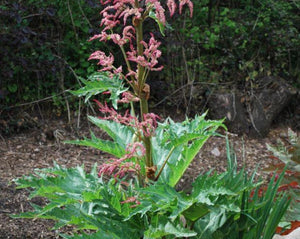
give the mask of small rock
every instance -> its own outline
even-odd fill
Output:
[[[219,157],[221,154],[218,148],[216,146],[211,152],[214,156]]]

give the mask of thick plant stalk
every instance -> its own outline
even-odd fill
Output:
[[[148,113],[149,112],[148,105],[148,100],[150,92],[149,86],[148,89],[145,84],[146,79],[144,79],[145,77],[145,67],[144,67],[140,64],[138,64],[138,83],[137,81],[138,86],[138,90],[137,94],[140,99],[140,110],[141,120],[144,120],[144,115]],[[135,27],[136,31],[136,36],[137,52],[139,56],[143,56],[144,48],[142,44],[141,43],[143,40],[143,20],[141,20],[133,19],[133,23]],[[146,152],[145,156],[146,158],[146,167],[151,168],[149,167],[153,167],[153,162],[151,154],[151,136],[144,136],[143,143],[144,141]],[[136,7],[139,8],[139,4],[138,0],[136,0],[135,3]]]

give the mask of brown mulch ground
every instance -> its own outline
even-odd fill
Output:
[[[8,215],[31,210],[28,198],[28,191],[24,190],[16,190],[15,185],[11,184],[12,179],[23,175],[32,173],[34,168],[40,168],[51,167],[54,160],[61,165],[70,166],[68,167],[84,164],[89,168],[96,163],[100,163],[104,161],[107,156],[96,150],[72,145],[67,145],[63,143],[64,140],[77,138],[78,136],[89,135],[89,126],[86,125],[77,130],[72,129],[64,120],[53,119],[37,123],[40,127],[35,127],[7,136],[0,135],[0,238],[11,238],[15,239],[24,238],[59,238],[58,233],[49,229],[55,224],[50,221],[41,220],[13,219]],[[228,135],[236,151],[239,168],[246,164],[246,168],[250,173],[256,167],[258,163],[261,165],[260,169],[271,163],[270,154],[266,147],[266,143],[275,144],[278,137],[286,137],[287,127],[278,127],[272,129],[268,136],[263,139],[251,139],[246,136]],[[179,186],[183,188],[197,176],[201,172],[214,168],[219,171],[224,171],[226,168],[226,155],[225,142],[224,138],[220,138],[214,137],[209,140],[191,165]],[[44,200],[40,198],[36,198],[33,203],[39,204],[43,204]],[[264,177],[268,177],[268,173],[259,170],[259,174]],[[96,129],[92,129],[98,133]],[[69,228],[65,230],[73,230]]]

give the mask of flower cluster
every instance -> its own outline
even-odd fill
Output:
[[[159,116],[154,114],[155,113],[148,113],[143,115],[143,121],[138,121],[140,120],[136,117],[131,115],[127,110],[124,115],[119,114],[117,111],[112,108],[108,107],[107,103],[103,105],[103,104],[96,100],[94,100],[97,104],[99,107],[99,111],[106,115],[100,119],[111,120],[112,120],[118,123],[132,127],[136,129],[137,133],[138,134],[142,133],[143,136],[149,137],[154,135],[156,127],[157,127],[157,122],[160,118]],[[136,96],[134,99],[138,100],[137,99]]]
[[[102,41],[112,40],[116,44],[123,48],[126,43],[130,43],[129,50],[124,56],[127,61],[133,62],[151,71],[159,71],[163,69],[163,66],[157,66],[159,57],[161,56],[161,51],[157,50],[161,43],[156,40],[152,33],[148,44],[144,41],[138,42],[145,48],[143,54],[138,53],[132,41],[135,39],[136,30],[135,28],[137,23],[147,18],[150,12],[154,12],[156,17],[159,22],[165,25],[166,21],[165,10],[159,0],[144,0],[146,1],[138,0],[139,1],[131,0],[101,0],[101,4],[107,6],[101,11],[102,19],[101,24],[104,28],[100,34],[93,36],[90,40],[98,39]],[[98,64],[104,67],[100,71],[109,71],[113,74],[122,74],[122,67],[113,67],[114,58],[111,54],[108,56],[103,52],[97,51],[90,56],[89,60],[94,59],[99,60]],[[134,77],[130,79],[138,80],[138,69],[132,70],[132,66],[128,64],[128,72],[122,75],[124,78],[129,77]],[[191,0],[179,0],[179,13],[181,13],[184,5],[188,5],[191,16],[193,12],[193,5]],[[171,16],[173,16],[177,7],[175,0],[168,0],[167,5]],[[125,26],[123,29],[121,34],[114,33],[113,29],[121,24],[122,21]],[[128,19],[132,18],[132,25],[129,25]]]
[[[140,165],[132,160],[133,159],[140,158],[144,156],[145,154],[145,150],[144,146],[140,143],[136,142],[127,146],[126,153],[123,157],[119,158],[111,158],[108,162],[103,164],[100,166],[98,174],[100,178],[103,175],[109,175],[109,176],[113,175],[115,177],[113,178],[118,178],[122,179],[126,174],[131,173],[135,173],[140,171]]]
[[[104,9],[101,13],[104,17],[101,23],[103,25],[105,25],[106,29],[111,29],[120,23],[118,19],[123,17],[124,25],[128,17],[134,15],[137,19],[141,19],[143,17],[142,12],[148,12],[151,10],[155,10],[156,18],[165,25],[165,11],[161,4],[159,0],[145,0],[145,9],[139,8],[136,5],[135,0],[109,0],[103,1],[101,0],[101,4],[104,5],[112,3],[112,4]],[[193,11],[193,3],[189,0],[179,0],[179,13],[182,14],[182,9],[184,5],[188,5],[190,13],[192,17]],[[176,10],[177,5],[175,0],[167,0],[167,5],[171,16],[173,16]],[[110,14],[111,10],[115,10],[117,12],[114,14]],[[143,0],[138,0],[139,4]]]
[[[143,55],[138,55],[137,51],[132,47],[131,46],[131,51],[128,51],[127,54],[128,60],[135,62],[149,70],[154,71],[161,71],[163,68],[163,66],[157,67],[156,66],[158,63],[158,59],[161,55],[161,51],[157,49],[159,47],[161,43],[155,40],[154,36],[152,33],[148,44],[144,41],[141,41],[141,43],[144,47],[145,49],[143,53]]]
[[[113,33],[111,34],[107,34],[107,32],[103,31],[99,34],[95,35],[91,38],[88,40],[91,41],[97,39],[101,40],[99,41],[104,41],[111,40],[116,44],[120,45],[118,46],[122,46],[125,44],[129,42],[132,43],[132,39],[134,39],[135,38],[134,33],[135,35],[135,31],[134,27],[130,26],[125,26],[122,33],[122,37],[121,38],[120,34]]]
[[[136,102],[140,101],[140,99],[132,94],[131,92],[127,91],[122,93],[122,97],[119,101],[118,99],[118,103],[125,103]]]

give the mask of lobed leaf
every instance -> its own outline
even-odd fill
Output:
[[[65,141],[65,143],[75,144],[78,145],[92,147],[115,156],[120,157],[124,156],[126,148],[128,144],[132,143],[134,136],[134,131],[131,127],[112,121],[105,120],[92,116],[88,116],[88,119],[99,128],[104,131],[111,137],[113,141],[100,139],[96,137],[92,131],[91,134],[91,139],[84,138],[84,140],[77,140]]]
[[[98,117],[88,116],[88,119],[94,124],[98,127],[106,132],[113,140],[116,143],[125,149],[129,143],[132,143],[132,140],[134,135],[134,131],[131,127],[124,125],[121,124],[114,121],[110,121],[97,118]]]
[[[125,88],[123,83],[122,80],[120,80],[119,76],[115,75],[111,77],[105,72],[97,72],[89,76],[87,80],[81,79],[82,82],[85,86],[75,91],[71,91],[71,93],[80,97],[81,96],[85,96],[85,102],[87,102],[92,96],[108,91],[110,92],[110,99],[115,109],[117,109],[117,102],[119,99],[119,95],[124,92],[129,88]]]
[[[91,139],[85,138],[83,139],[85,140],[75,140],[65,141],[65,143],[74,144],[82,146],[92,147],[102,151],[108,153],[117,157],[122,157],[125,153],[125,149],[117,143],[112,141],[100,139],[95,136],[93,132],[91,132]]]
[[[151,219],[151,224],[148,229],[148,230],[145,231],[144,236],[145,239],[149,239],[160,238],[171,235],[172,237],[170,238],[179,237],[192,237],[198,234],[194,232],[186,228],[185,228],[178,223],[176,224],[172,222],[166,217],[162,215],[157,215]]]
[[[161,168],[167,159],[167,163],[159,179],[160,182],[165,182],[171,186],[175,186],[201,148],[211,135],[216,135],[217,128],[221,127],[225,127],[222,123],[222,121],[206,121],[205,118],[206,114],[197,116],[192,120],[187,120],[181,123],[176,123],[170,119],[167,119],[164,123],[160,124],[156,130],[156,135],[152,139],[153,152],[152,152],[154,164]]]
[[[127,239],[132,238],[138,238],[140,233],[139,224],[136,224],[131,221],[123,221],[129,214],[131,209],[129,204],[120,204],[127,197],[131,197],[133,192],[129,186],[125,197],[124,192],[117,187],[114,180],[106,182],[97,177],[96,164],[90,173],[85,173],[83,166],[68,169],[58,166],[56,163],[53,168],[48,169],[36,170],[35,175],[30,176],[15,180],[16,184],[21,188],[29,187],[34,189],[30,197],[39,196],[46,197],[49,201],[46,205],[42,207],[32,204],[34,211],[17,215],[13,215],[13,217],[36,218],[52,219],[58,221],[53,229],[58,229],[66,225],[75,225],[78,229],[82,230],[86,229],[91,230],[100,231],[109,238],[118,238],[117,235],[121,238]],[[126,236],[122,235],[126,230]]]

